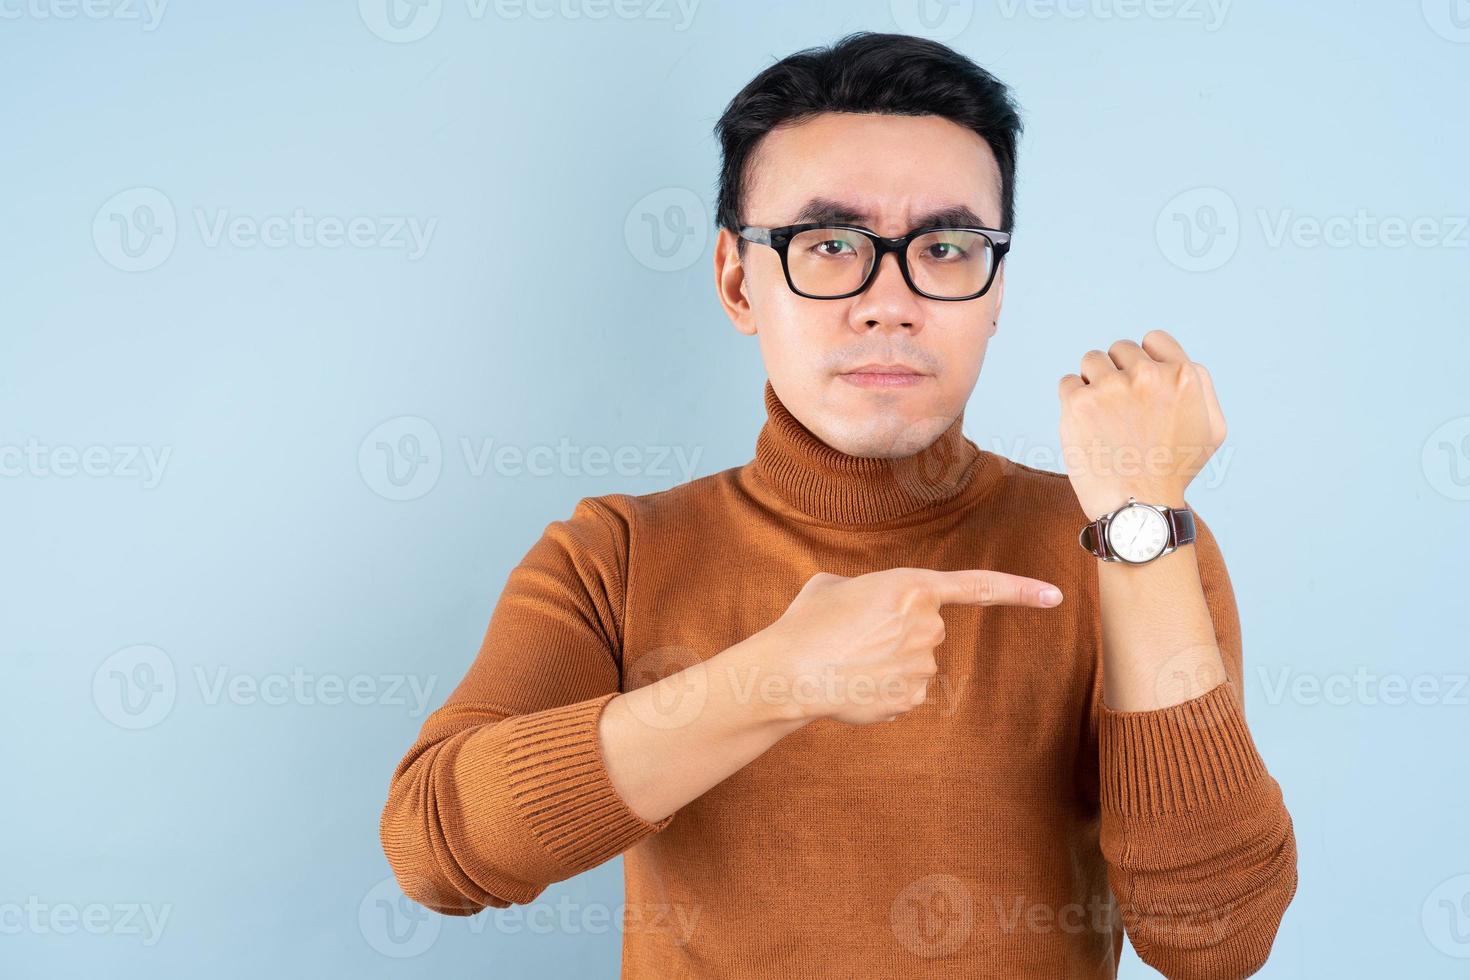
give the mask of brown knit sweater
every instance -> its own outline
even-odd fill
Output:
[[[1240,624],[1230,581],[1213,533],[1198,520],[1197,563],[1230,681],[1172,708],[1118,713],[1102,705],[1096,561],[1076,543],[1085,517],[1067,479],[981,450],[963,435],[960,418],[931,446],[904,461],[853,457],[826,446],[789,413],[766,381],[767,416],[750,463],[650,495],[609,494],[580,500],[569,518],[552,522],[509,576],[474,664],[396,768],[380,825],[383,847],[405,895],[451,916],[533,901],[545,887],[623,854],[627,905],[623,925],[623,978],[910,977],[1113,978],[1125,930],[1139,955],[1170,978],[1244,978],[1264,961],[1297,882],[1292,821],[1244,723]],[[771,624],[817,571],[851,576],[897,566],[994,569],[1043,579],[1060,586],[1067,600],[1054,609],[949,605],[928,702],[891,724],[811,723],[673,815],[653,824],[635,815],[612,788],[599,751],[597,716],[611,697],[706,659]]]

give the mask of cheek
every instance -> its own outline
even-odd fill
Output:
[[[748,297],[761,348],[766,352],[794,352],[822,347],[825,323],[841,327],[841,303],[826,303],[797,296],[787,287],[778,267],[774,279],[764,278],[748,283]]]
[[[978,362],[984,354],[992,335],[995,312],[993,306],[988,305],[946,316],[934,322],[933,342],[944,349],[946,356],[956,363]]]

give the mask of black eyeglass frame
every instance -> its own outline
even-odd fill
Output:
[[[977,226],[936,225],[919,228],[901,237],[891,238],[881,236],[861,226],[836,222],[811,222],[777,227],[742,226],[738,233],[741,239],[773,248],[780,257],[784,276],[790,289],[795,293],[806,298],[839,300],[858,295],[870,287],[877,275],[883,259],[888,252],[894,252],[904,281],[913,292],[928,299],[959,302],[972,300],[984,295],[992,286],[1001,262],[1010,248],[1011,236],[1009,232]],[[860,233],[873,244],[875,257],[871,267],[860,286],[849,292],[832,296],[813,295],[797,288],[790,273],[787,250],[793,237],[802,232],[822,228],[840,229]],[[994,260],[987,279],[979,291],[967,296],[949,297],[932,295],[917,287],[911,276],[907,258],[907,248],[918,237],[940,231],[965,231],[977,233],[989,241],[994,255]]]

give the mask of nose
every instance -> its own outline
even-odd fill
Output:
[[[922,328],[923,308],[918,297],[905,283],[897,253],[887,253],[880,259],[876,276],[866,291],[857,296],[851,311],[851,325],[855,332],[864,333],[885,327],[896,328],[916,335]]]

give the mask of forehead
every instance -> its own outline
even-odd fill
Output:
[[[815,198],[840,203],[851,219],[887,236],[908,232],[917,217],[954,208],[969,208],[989,227],[999,227],[1001,205],[1000,176],[994,155],[983,139],[973,131],[938,116],[902,116],[875,114],[825,113],[779,128],[764,136],[750,162],[743,219],[754,225],[776,225],[795,222],[803,208]]]

